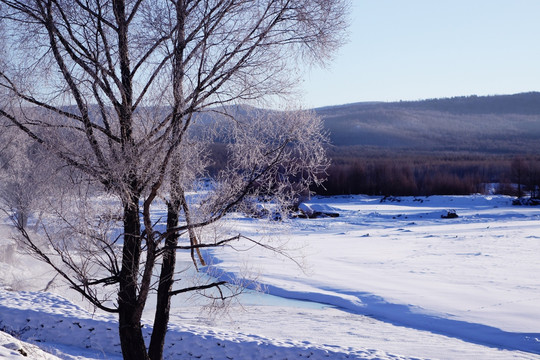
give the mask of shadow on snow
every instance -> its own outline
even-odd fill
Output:
[[[411,328],[451,337],[467,342],[505,350],[517,350],[536,354],[540,354],[540,333],[529,333],[507,332],[495,327],[422,313],[422,309],[411,305],[397,304],[391,303],[379,296],[364,292],[353,292],[320,287],[321,292],[308,292],[287,290],[276,286],[253,282],[248,282],[247,287],[252,289],[261,288],[265,289],[268,294],[289,299],[314,302],[331,306],[353,314],[364,315],[393,325]],[[217,279],[237,283],[242,283],[246,280],[237,277],[234,273],[224,271],[214,266],[220,261],[214,258],[213,266],[206,268],[208,272]]]

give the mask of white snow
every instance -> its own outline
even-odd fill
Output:
[[[228,279],[238,279],[248,272],[257,274],[257,282],[273,296],[247,294],[240,299],[242,305],[210,317],[199,309],[199,303],[186,303],[183,298],[175,301],[165,353],[167,359],[287,359],[308,357],[312,359],[407,359],[426,358],[449,359],[540,359],[540,260],[540,207],[511,206],[511,198],[500,196],[478,196],[411,198],[382,202],[380,197],[351,196],[314,199],[306,204],[307,209],[325,208],[341,214],[338,218],[290,219],[285,230],[277,234],[278,224],[262,219],[247,219],[238,215],[229,217],[227,222],[255,240],[275,239],[271,244],[278,247],[285,245],[302,268],[297,263],[246,242],[238,242],[207,254],[214,259],[207,272]],[[5,287],[0,290],[0,329],[16,338],[0,332],[0,358],[21,359],[19,348],[24,348],[29,358],[42,359],[43,355],[31,355],[32,343],[60,359],[120,359],[116,319],[110,315],[88,312],[76,297],[61,289],[54,289],[63,296],[45,292],[10,291]],[[32,270],[34,262],[9,248],[9,237],[4,227],[0,241],[2,275],[0,283],[18,290],[41,290],[52,275]],[[454,219],[440,218],[449,209],[455,210],[459,217]],[[32,281],[24,280],[21,269]]]

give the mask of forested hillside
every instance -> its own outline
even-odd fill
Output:
[[[362,193],[389,195],[461,194],[485,191],[485,183],[497,183],[508,184],[498,188],[502,192],[512,192],[509,183],[524,182],[526,177],[530,186],[537,181],[540,164],[540,92],[480,97],[475,96],[388,103],[358,103],[314,109],[323,119],[332,144],[329,153],[333,161],[326,188],[316,191],[331,194]],[[526,174],[517,179],[515,167],[518,161]]]
[[[323,117],[326,127],[330,133],[332,144],[338,146],[371,146],[383,148],[431,151],[466,151],[484,153],[525,153],[534,154],[540,151],[540,102],[540,93],[526,93],[522,94],[481,97],[475,96],[428,100],[413,102],[381,103],[357,103],[316,109],[317,113]]]

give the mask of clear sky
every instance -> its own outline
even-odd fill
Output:
[[[351,22],[349,42],[336,54],[333,62],[325,69],[313,69],[306,75],[303,87],[305,104],[309,107],[315,107],[365,101],[388,101],[411,100],[468,95],[485,95],[506,94],[540,90],[540,0],[352,0]]]

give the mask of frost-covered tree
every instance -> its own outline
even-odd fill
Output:
[[[41,151],[39,147],[24,134],[12,126],[0,126],[0,168],[0,210],[8,214],[18,226],[27,227],[30,218],[33,214],[37,216],[33,221],[34,225],[40,224],[39,215],[46,206],[46,199],[57,187],[61,165],[57,163],[56,159]]]
[[[195,267],[205,263],[202,248],[221,246],[241,237],[240,233],[226,237],[200,238],[201,230],[221,220],[229,211],[248,210],[249,200],[261,194],[283,209],[319,177],[326,164],[320,121],[310,112],[294,110],[260,112],[239,104],[260,104],[264,100],[283,105],[296,87],[299,64],[325,62],[342,41],[348,2],[341,0],[0,0],[0,25],[3,29],[0,75],[0,117],[33,140],[37,146],[59,158],[70,170],[68,185],[49,199],[49,213],[39,230],[29,232],[24,223],[17,225],[24,240],[37,256],[54,267],[67,282],[98,308],[118,314],[122,350],[125,359],[162,359],[171,296],[182,292],[222,287],[227,284],[217,281],[174,290],[176,251],[188,249]],[[227,162],[213,178],[213,184],[193,200],[187,196],[211,162],[208,145],[216,140],[228,145]],[[151,341],[147,350],[141,331],[141,316],[149,295],[155,292],[158,299]],[[166,226],[158,226],[151,217],[152,206],[163,200],[167,207]]]

